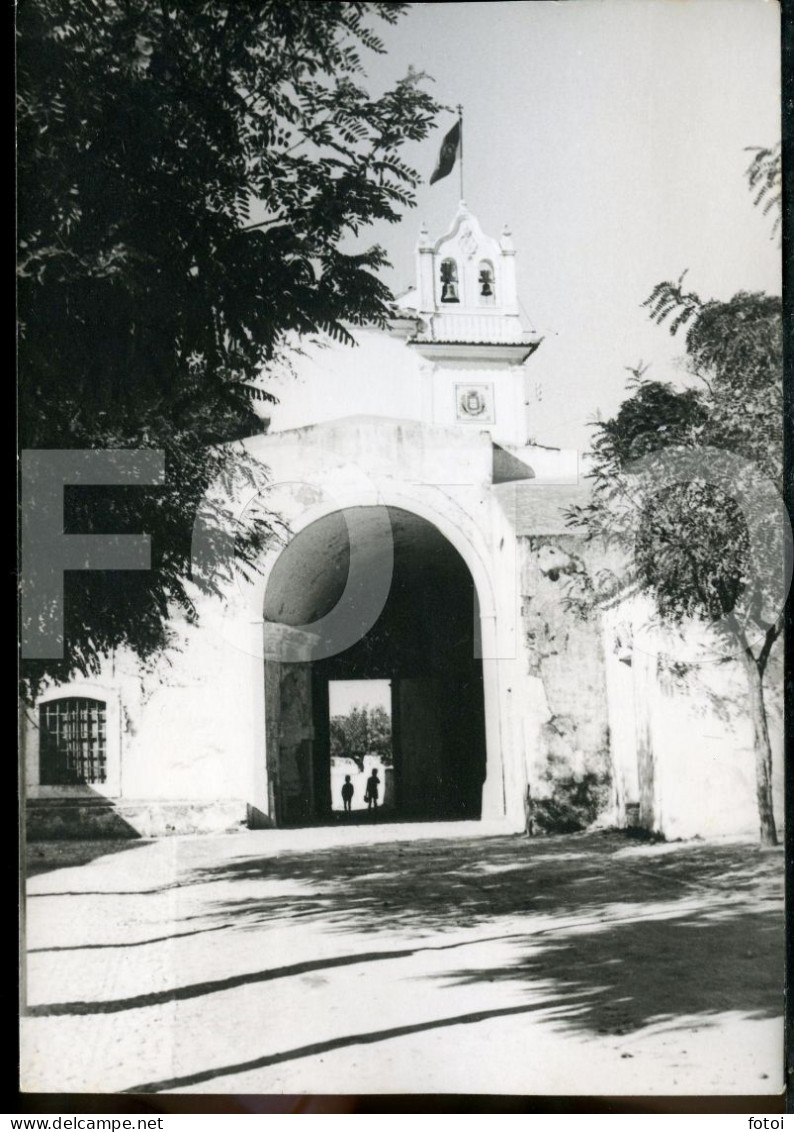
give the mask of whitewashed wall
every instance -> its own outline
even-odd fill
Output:
[[[616,794],[615,822],[623,825],[626,803],[640,802],[642,823],[670,838],[756,833],[759,825],[755,791],[755,773],[752,731],[747,709],[745,677],[740,662],[728,653],[715,656],[716,639],[701,627],[691,625],[683,633],[659,628],[649,599],[635,595],[612,606],[603,616],[606,675],[609,692],[610,745]],[[776,820],[783,827],[783,746],[779,660],[769,670],[767,700],[773,754]]]

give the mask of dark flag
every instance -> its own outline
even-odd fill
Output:
[[[461,123],[459,119],[445,137],[442,143],[437,164],[429,182],[430,185],[447,176],[453,169],[460,145],[461,129]]]

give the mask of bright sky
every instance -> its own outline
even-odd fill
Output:
[[[684,343],[653,325],[640,305],[658,281],[676,278],[688,267],[687,285],[704,297],[727,298],[739,290],[780,291],[781,254],[767,217],[753,207],[744,174],[751,157],[744,147],[773,145],[780,137],[779,8],[773,0],[531,0],[527,2],[417,4],[394,29],[382,29],[390,53],[367,63],[373,89],[405,74],[409,64],[434,76],[433,91],[444,104],[464,104],[464,197],[486,231],[497,236],[508,221],[518,252],[519,292],[529,320],[546,339],[528,364],[528,374],[539,383],[541,399],[532,403],[531,433],[542,444],[585,448],[590,434],[585,423],[598,412],[612,416],[623,396],[627,365],[652,362],[650,377],[676,378]],[[413,250],[422,220],[438,235],[448,228],[460,196],[457,168],[447,180],[419,187],[419,203],[398,226],[375,225],[365,240],[384,244],[394,265],[385,280],[398,292],[414,280]],[[455,122],[450,112],[427,142],[406,149],[406,159],[430,176],[443,134]]]
[[[348,714],[354,706],[370,708],[378,706],[383,707],[391,716],[391,682],[387,680],[352,680],[348,681],[329,681],[329,712],[331,716]]]

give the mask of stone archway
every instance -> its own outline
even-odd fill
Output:
[[[390,679],[392,690],[395,816],[404,819],[479,819],[486,771],[486,736],[482,662],[476,657],[475,634],[480,630],[476,590],[470,571],[460,554],[432,522],[404,508],[351,507],[324,515],[302,529],[283,550],[269,574],[264,603],[265,631],[305,639],[305,655],[265,661],[266,738],[270,812],[278,824],[311,824],[331,816],[328,687],[332,680]],[[354,511],[367,568],[375,573],[387,558],[393,562],[393,576],[379,617],[350,646],[332,655],[312,656],[311,629],[337,605],[347,582],[350,550],[346,518]],[[384,511],[390,528],[384,536]]]

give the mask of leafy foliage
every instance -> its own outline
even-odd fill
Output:
[[[113,531],[148,531],[153,539],[156,568],[146,575],[75,576],[67,586],[69,658],[27,667],[30,678],[96,670],[102,656],[122,643],[147,658],[166,644],[173,609],[196,615],[186,584],[193,518],[210,484],[223,476],[256,474],[230,442],[262,430],[251,400],[271,397],[258,381],[263,368],[283,357],[293,335],[321,334],[352,344],[351,326],[384,323],[391,295],[375,274],[386,261],[382,247],[343,251],[371,220],[398,221],[420,178],[400,154],[405,144],[426,137],[438,107],[413,73],[377,97],[364,88],[363,54],[385,50],[372,25],[395,23],[405,4],[210,0],[27,0],[18,12],[19,269],[21,445],[25,448],[160,448],[166,452],[166,488],[97,492]],[[266,520],[239,533],[250,563],[269,534]],[[214,517],[219,533],[236,519],[220,508]]]
[[[782,476],[782,316],[780,299],[764,295],[740,293],[727,302],[700,302],[685,336],[690,373],[701,381],[700,387],[677,390],[670,384],[647,380],[641,367],[632,371],[631,393],[613,419],[596,423],[593,444],[593,492],[590,504],[570,512],[570,524],[583,526],[590,537],[602,536],[632,545],[634,579],[654,593],[661,615],[678,621],[691,616],[713,621],[735,613],[737,630],[751,616],[761,621],[762,609],[740,611],[749,571],[761,575],[779,570],[779,562],[751,558],[745,518],[733,495],[709,480],[713,451],[721,450],[749,461],[778,486]],[[703,476],[657,490],[665,458],[677,453],[704,454]],[[670,300],[663,317],[679,318],[671,298],[678,293],[679,310],[688,302],[677,284],[661,284],[647,302],[656,313],[665,287]],[[643,459],[643,476],[626,478],[633,462]]]
[[[687,271],[684,271],[675,283],[668,281],[656,285],[648,298],[642,304],[649,308],[651,318],[660,325],[670,317],[669,331],[671,335],[675,335],[677,331],[699,313],[703,305],[698,295],[693,292],[685,292],[683,286]]]
[[[368,755],[379,756],[385,766],[392,765],[391,720],[389,714],[380,705],[369,708],[354,705],[347,714],[332,716],[330,722],[330,748],[332,757],[354,759],[360,771],[364,769],[364,758]]]
[[[677,392],[668,384],[645,380],[643,368],[631,370],[633,376],[629,386],[635,390],[634,395],[622,404],[615,418],[599,423],[597,435],[593,443],[593,451],[599,457],[613,464],[616,471],[629,463],[661,448],[672,445],[685,444],[695,438],[706,422],[707,413],[696,390]]]
[[[740,452],[763,468],[766,474],[779,483],[782,473],[782,426],[783,414],[782,363],[782,306],[779,298],[761,293],[740,292],[727,302],[703,301],[693,293],[684,294],[681,287],[683,276],[675,283],[667,282],[657,285],[643,305],[648,307],[652,318],[660,325],[668,320],[671,334],[689,323],[686,339],[688,369],[706,388],[709,425],[702,434],[711,438],[708,442]]]
[[[779,490],[782,480],[782,312],[779,298],[741,292],[726,302],[708,301],[683,292],[680,281],[660,284],[645,303],[659,324],[670,318],[673,333],[685,325],[688,369],[699,385],[678,391],[672,385],[648,380],[641,366],[632,371],[630,394],[613,419],[595,424],[592,498],[588,505],[571,509],[567,520],[592,539],[600,538],[624,548],[623,567],[617,572],[603,570],[575,600],[591,604],[629,584],[651,595],[662,620],[681,624],[694,619],[713,624],[731,640],[746,667],[756,746],[758,799],[763,840],[776,842],[771,793],[771,754],[763,696],[763,679],[771,651],[783,628],[779,601],[783,571]],[[683,470],[671,483],[668,471],[672,463]],[[729,469],[731,482],[720,481],[719,468]],[[739,501],[755,500],[751,516]]]
[[[747,171],[748,186],[754,194],[754,205],[761,207],[764,216],[774,213],[772,236],[780,235],[782,223],[782,146],[780,142],[771,148],[753,147],[749,150],[754,156]]]

